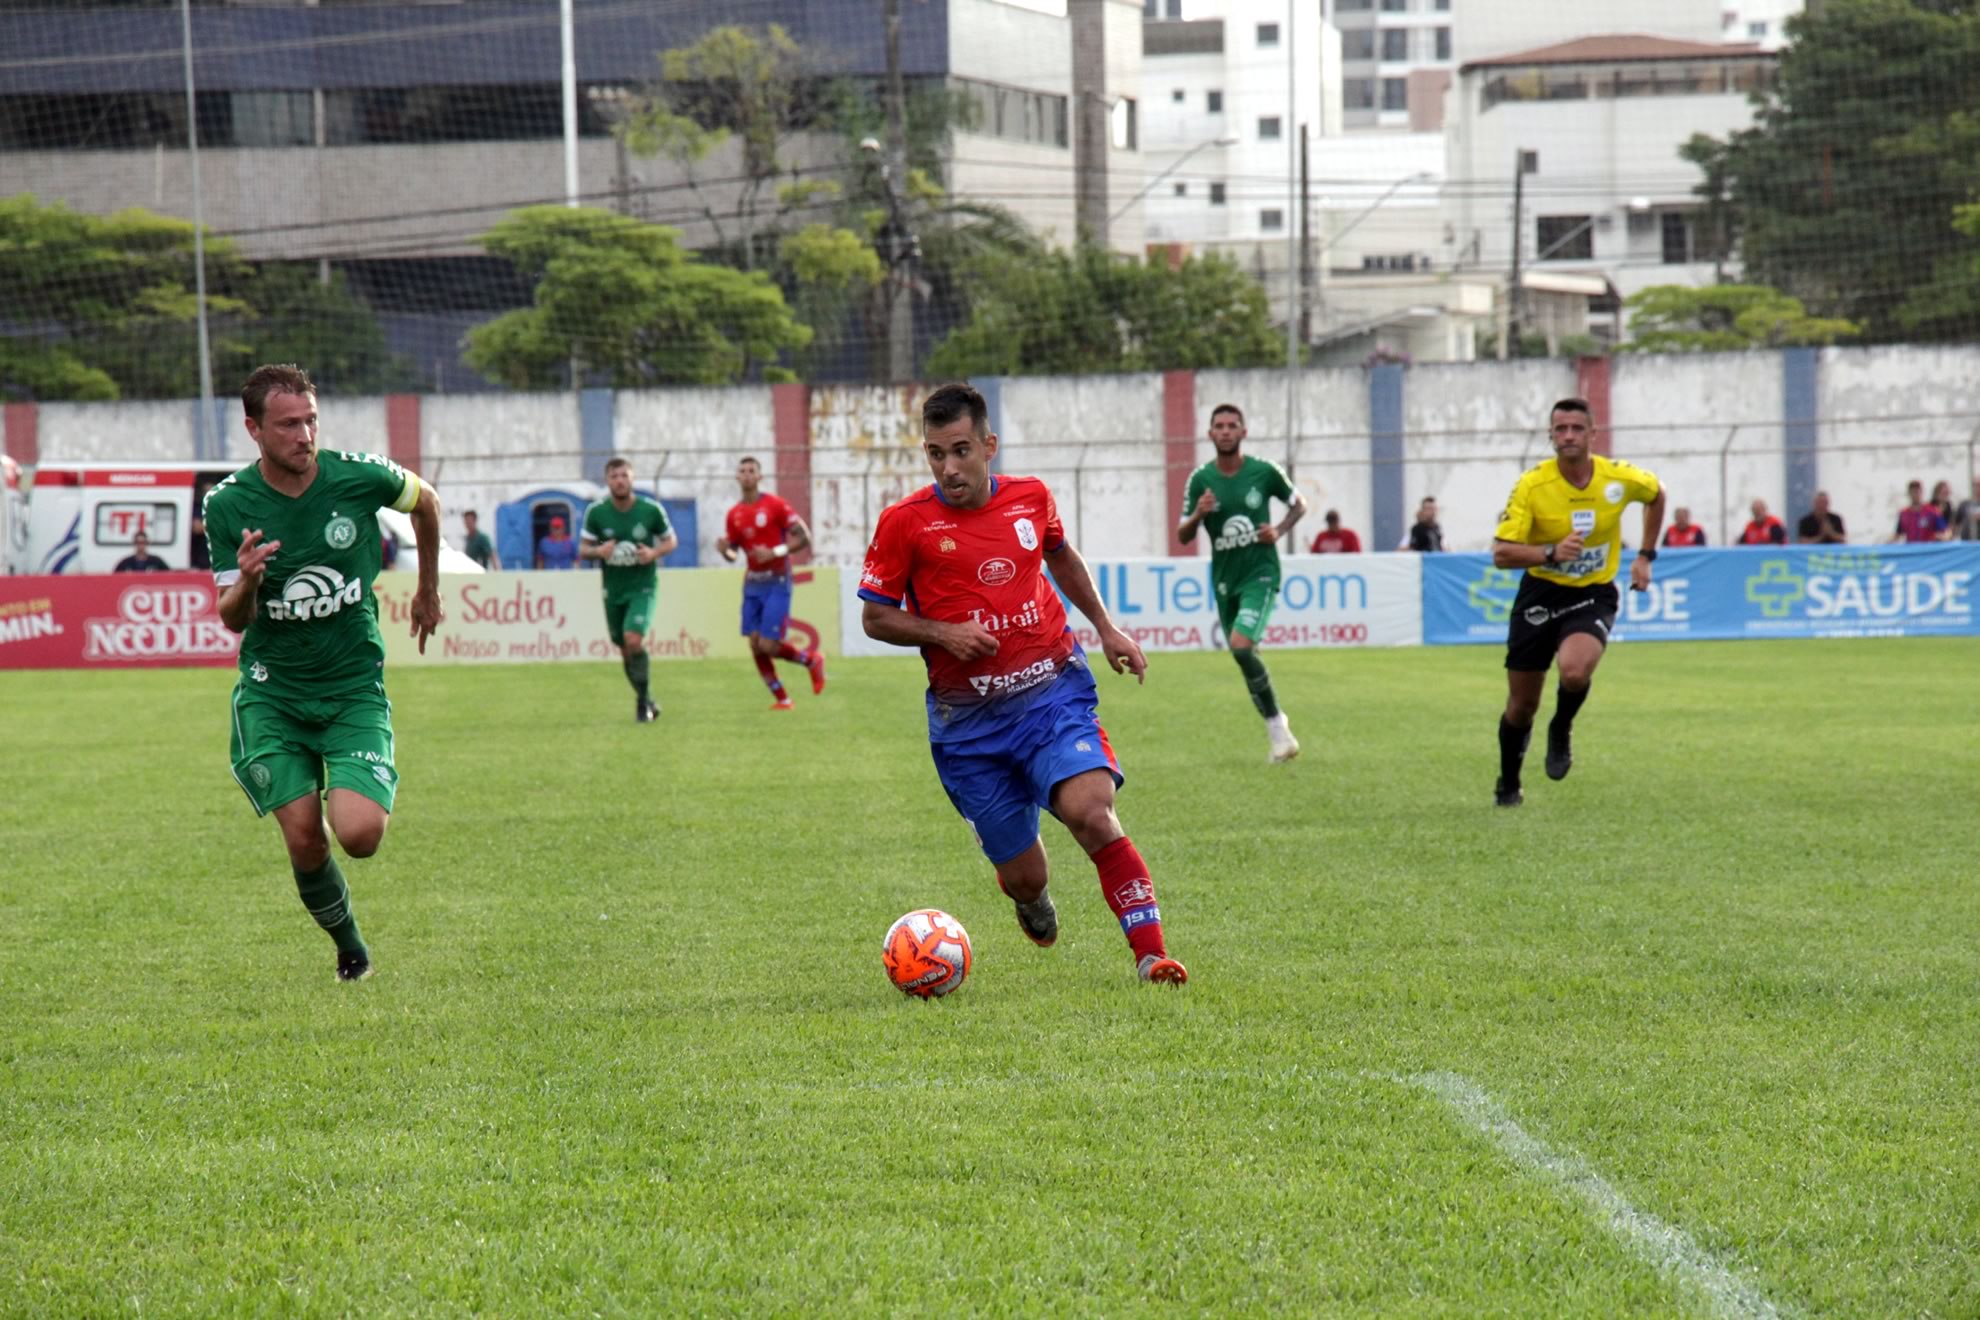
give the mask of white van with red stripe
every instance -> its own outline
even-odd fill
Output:
[[[205,493],[239,468],[197,463],[116,464],[47,462],[35,468],[29,490],[25,538],[10,548],[9,571],[39,575],[108,573],[130,553],[139,531],[148,536],[150,552],[175,570],[210,570],[199,507]],[[400,542],[399,570],[415,569],[415,537],[408,517],[388,509],[379,511],[380,523]],[[444,573],[480,573],[482,567],[442,541],[440,567]]]

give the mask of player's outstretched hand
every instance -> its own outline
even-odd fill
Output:
[[[1646,592],[1651,583],[1653,566],[1649,561],[1639,556],[1633,560],[1630,576],[1630,587],[1632,591]]]
[[[277,540],[259,544],[264,533],[258,529],[245,530],[237,556],[237,567],[244,579],[257,586],[266,573],[267,566],[281,546],[281,542]]]
[[[1117,673],[1128,672],[1133,674],[1139,683],[1144,683],[1147,664],[1142,648],[1129,636],[1116,627],[1101,634],[1103,653],[1112,669]]]
[[[437,589],[420,588],[415,591],[410,607],[411,635],[417,642],[420,653],[424,654],[427,639],[433,634],[444,619],[444,610]]]
[[[971,620],[947,625],[939,643],[956,659],[967,662],[988,657],[997,653],[999,646],[994,636],[978,622]]]

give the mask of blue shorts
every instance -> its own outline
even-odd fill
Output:
[[[1090,672],[1082,668],[1069,671],[1054,684],[1065,692],[1029,706],[1008,725],[966,740],[930,744],[939,778],[953,805],[974,831],[980,848],[993,865],[1001,865],[1024,853],[1038,838],[1040,809],[1049,810],[1052,790],[1061,782],[1092,769],[1107,769],[1118,788],[1124,780],[1106,734],[1097,719],[1097,695]]]
[[[782,640],[785,635],[791,600],[791,583],[788,577],[781,576],[767,581],[745,581],[741,612],[741,633],[745,635],[758,634],[767,639]]]

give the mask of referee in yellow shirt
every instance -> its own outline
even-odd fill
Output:
[[[1545,769],[1550,779],[1564,779],[1572,766],[1571,729],[1609,639],[1620,601],[1614,581],[1620,561],[1622,512],[1629,503],[1643,503],[1642,531],[1629,582],[1633,590],[1647,590],[1665,510],[1665,494],[1656,476],[1644,469],[1590,452],[1596,429],[1588,402],[1576,397],[1557,402],[1550,412],[1550,437],[1556,455],[1525,473],[1515,485],[1494,536],[1494,566],[1525,569],[1513,606],[1506,662],[1509,696],[1499,727],[1500,774],[1495,787],[1495,804],[1505,808],[1522,804],[1521,768],[1550,663],[1559,665],[1556,711],[1549,725]]]

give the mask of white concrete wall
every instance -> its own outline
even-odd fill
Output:
[[[662,498],[695,500],[700,563],[720,564],[714,542],[722,535],[726,512],[741,497],[734,473],[742,456],[756,457],[764,473],[763,489],[788,496],[776,477],[774,398],[769,390],[753,388],[692,388],[620,392],[615,399],[615,435],[617,451],[632,461],[640,485],[651,485]]]
[[[1000,458],[1003,472],[1042,477],[1052,488],[1068,538],[1087,557],[1161,556],[1167,553],[1167,528],[1174,518],[1167,508],[1162,431],[1163,388],[1160,374],[1148,373],[1095,378],[1065,377],[1007,381],[1002,390]]]
[[[1738,532],[1755,497],[1791,523],[1806,510],[1786,507],[1781,354],[1618,356],[1611,367],[1612,451],[1653,470],[1718,545]],[[1819,361],[1817,476],[1858,543],[1887,538],[1907,479],[1946,480],[1966,494],[1980,447],[1980,345],[1933,348],[1825,349]],[[1053,485],[1069,532],[1085,554],[1115,558],[1161,555],[1175,518],[1166,481],[1162,377],[1149,374],[1004,380],[999,407],[1003,471],[1041,476]],[[1404,501],[1437,496],[1450,549],[1484,549],[1511,482],[1546,455],[1545,410],[1554,399],[1577,392],[1572,361],[1416,365],[1404,376]],[[1208,461],[1209,410],[1227,400],[1246,410],[1250,452],[1285,464],[1314,507],[1299,536],[1307,543],[1328,507],[1368,541],[1372,527],[1368,373],[1351,368],[1307,368],[1297,375],[1297,442],[1287,440],[1286,374],[1274,369],[1197,373],[1192,461]],[[439,488],[455,536],[459,510],[475,506],[492,525],[492,508],[534,485],[579,482],[586,471],[576,398],[562,394],[430,396],[422,400],[423,474]],[[821,387],[811,390],[812,523],[823,563],[857,564],[881,508],[931,479],[919,449],[919,388]],[[696,499],[704,560],[734,497],[733,466],[745,452],[759,457],[776,489],[772,392],[748,387],[625,392],[615,401],[618,447],[666,497]],[[193,456],[190,401],[47,405],[37,410],[40,453],[55,461],[189,461]],[[383,398],[326,398],[322,442],[339,448],[388,450]],[[228,408],[229,463],[252,457],[234,404]]]
[[[1623,355],[1615,359],[1611,383],[1611,439],[1614,455],[1651,469],[1668,488],[1671,507],[1687,506],[1714,546],[1733,542],[1747,521],[1750,502],[1758,497],[1789,524],[1805,510],[1786,510],[1782,420],[1784,405],[1780,356],[1773,354]],[[1626,536],[1632,545],[1636,538],[1626,522]]]
[[[1894,535],[1897,511],[1904,505],[1906,481],[1922,480],[1928,496],[1937,480],[1951,481],[1955,503],[1972,495],[1972,481],[1980,471],[1980,363],[1980,353],[1973,346],[1824,349],[1818,377],[1820,423],[1818,480],[1831,496],[1833,509],[1842,515],[1853,542],[1888,540]]]

